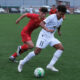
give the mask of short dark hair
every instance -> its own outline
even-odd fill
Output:
[[[39,10],[44,13],[47,13],[48,11],[49,10],[45,7],[40,7],[40,9]]]
[[[54,6],[56,5],[51,5]]]
[[[64,5],[59,5],[57,8],[59,12],[63,12],[66,13],[66,6]]]

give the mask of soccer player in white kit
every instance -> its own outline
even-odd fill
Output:
[[[58,30],[58,34],[61,35],[60,29],[63,21],[63,18],[62,18],[66,12],[66,7],[63,5],[59,5],[57,8],[57,13],[55,14],[53,14],[49,16],[43,21],[39,24],[43,27],[41,28],[43,28],[40,32],[36,45],[36,49],[28,54],[23,60],[20,60],[18,67],[18,71],[21,72],[24,64],[30,60],[31,58],[40,53],[41,50],[45,48],[49,45],[52,47],[56,48],[56,50],[50,62],[46,67],[48,69],[52,71],[58,72],[59,70],[54,67],[55,64],[62,54],[64,50],[64,49],[60,41],[54,37],[55,31]],[[53,31],[50,31],[51,30]]]

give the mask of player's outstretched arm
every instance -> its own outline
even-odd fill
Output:
[[[16,21],[16,24],[18,24],[22,18],[23,19],[25,16],[26,18],[26,14],[23,14],[23,15],[19,17]]]
[[[54,30],[49,30],[49,29],[45,27],[45,22],[43,20],[40,24],[41,27],[45,30],[49,32],[54,32]]]

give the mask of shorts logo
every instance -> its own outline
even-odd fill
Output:
[[[43,46],[44,41],[41,41],[40,44],[40,46]]]

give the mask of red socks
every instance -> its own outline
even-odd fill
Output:
[[[21,46],[21,51],[27,50],[28,49],[28,45],[26,44],[25,44]]]
[[[21,50],[20,54],[21,54],[27,50],[28,50],[28,45],[27,44],[23,44],[21,47]],[[16,58],[17,57],[17,53],[15,52],[12,56]]]
[[[17,53],[15,52],[12,56],[16,58],[17,57]]]

